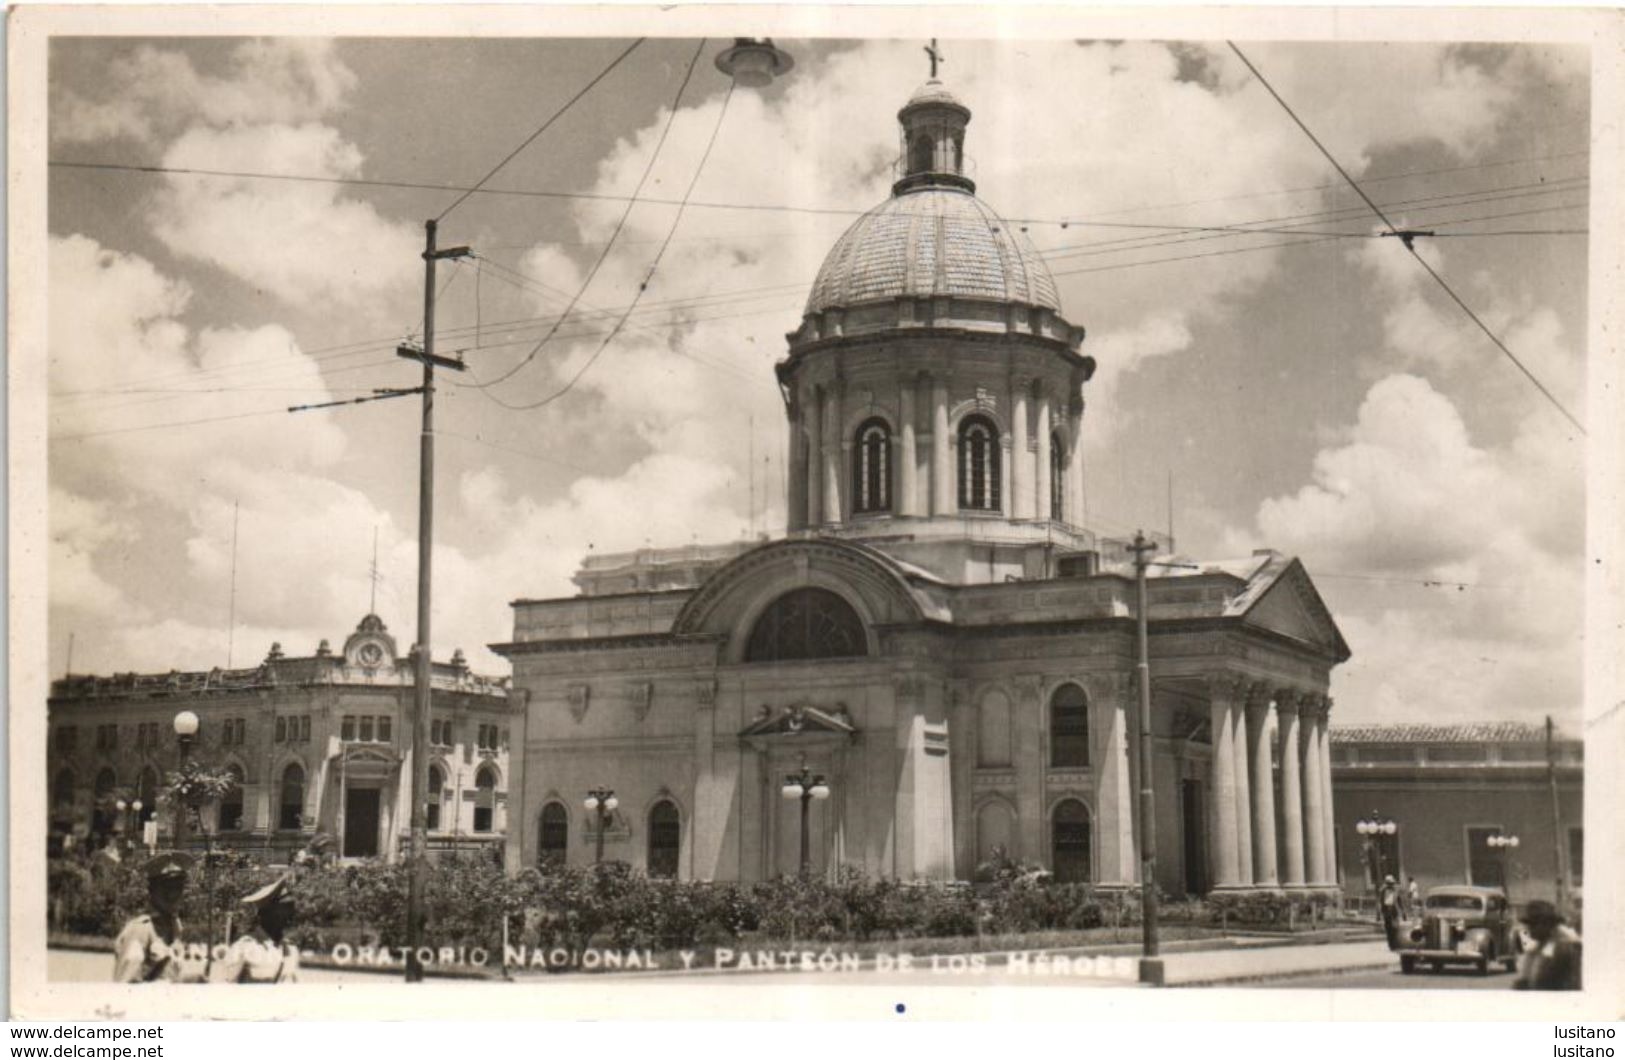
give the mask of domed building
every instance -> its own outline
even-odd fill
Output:
[[[963,149],[972,111],[933,78],[899,112],[902,164],[890,198],[858,219],[829,251],[777,374],[787,404],[789,533],[782,540],[593,557],[578,572],[575,598],[516,601],[513,640],[499,645],[528,701],[524,739],[513,755],[508,856],[514,866],[617,858],[655,875],[736,881],[849,868],[892,878],[965,879],[999,853],[1045,866],[1058,878],[1126,888],[1139,880],[1136,582],[1131,556],[1085,527],[1081,424],[1094,361],[1082,353],[1084,329],[1066,319],[1052,275],[1024,234],[976,197]],[[1156,871],[1163,889],[1176,895],[1220,888],[1328,888],[1337,884],[1327,734],[1329,672],[1349,651],[1300,562],[1263,549],[1236,561],[1152,565],[1148,584]]]

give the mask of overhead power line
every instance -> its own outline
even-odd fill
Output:
[[[477,388],[483,390],[504,382],[532,362],[573,308],[576,301],[583,296],[613,248],[616,239],[624,228],[639,197],[652,172],[672,128],[683,96],[705,45],[703,38],[691,59],[676,93],[659,137],[652,151],[631,197],[625,201],[625,206],[610,236],[575,295],[549,331],[518,364],[495,379],[473,384]]]
[[[558,109],[518,146],[489,171],[475,184],[466,190],[436,217],[437,221],[442,220],[470,196],[480,191],[489,180],[557,121],[574,105],[615,69],[647,39],[639,37],[595,77]]]
[[[1242,51],[1232,42],[1226,41],[1229,47],[1341,176],[1396,237],[1400,236],[1403,244],[1416,260],[1456,304],[1569,422],[1584,436],[1586,432],[1580,421],[1574,416],[1460,297],[1427,261],[1414,249],[1414,240],[1405,238],[1384,212],[1366,193],[1286,102]]]
[[[508,409],[529,410],[543,407],[566,395],[592,367],[620,333],[652,280],[682,219],[683,211],[680,207],[668,230],[666,240],[662,243],[632,299],[610,332],[586,361],[563,386],[545,397],[534,402],[510,405],[486,391],[488,395]],[[683,196],[685,204],[695,188],[713,151],[732,97],[735,83],[731,81],[711,134]]]

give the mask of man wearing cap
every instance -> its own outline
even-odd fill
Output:
[[[1552,903],[1542,900],[1529,901],[1522,919],[1534,944],[1521,960],[1519,973],[1512,987],[1519,990],[1577,990],[1581,988],[1581,942],[1579,934],[1565,924],[1565,920]]]
[[[197,981],[202,977],[196,968],[184,961],[180,942],[182,925],[177,915],[193,860],[184,853],[170,852],[150,858],[143,867],[148,880],[149,912],[132,918],[119,933],[114,944],[115,963],[114,981],[124,983]]]
[[[285,933],[293,921],[296,908],[286,875],[242,898],[242,903],[250,907],[255,917],[255,927],[232,944],[217,973],[218,981],[237,983],[297,983],[299,970],[299,954],[297,948],[284,941]]]
[[[1389,949],[1397,949],[1399,945],[1398,923],[1399,919],[1399,893],[1396,878],[1388,874],[1384,879],[1380,893],[1380,910]]]

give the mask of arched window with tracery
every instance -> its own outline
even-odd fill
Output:
[[[494,828],[494,819],[496,778],[495,773],[489,766],[483,766],[476,775],[476,794],[473,829],[477,833],[491,833]]]
[[[439,831],[441,827],[442,805],[444,797],[445,777],[439,766],[431,764],[428,775],[426,814],[426,828],[430,831]]]
[[[1000,511],[1001,457],[998,431],[990,420],[981,416],[969,416],[961,423],[959,431],[959,505],[962,510]]]
[[[1069,683],[1058,688],[1052,696],[1050,711],[1050,765],[1055,768],[1076,768],[1089,766],[1089,737],[1087,701],[1083,691],[1078,685]]]
[[[839,595],[826,589],[811,587],[789,591],[775,600],[757,620],[747,643],[746,662],[772,662],[862,656],[867,655],[867,641],[863,624],[855,610]]]
[[[568,812],[562,803],[553,800],[542,808],[539,825],[539,863],[544,866],[553,865],[563,866],[566,862],[568,850]]]
[[[226,767],[231,784],[221,798],[218,813],[218,830],[224,832],[234,832],[243,829],[244,805],[244,772],[241,766],[234,763]],[[143,795],[144,805],[146,800]]]
[[[1067,798],[1058,803],[1052,814],[1052,870],[1054,882],[1089,882],[1092,877],[1091,854],[1091,823],[1088,808],[1078,799]]]
[[[281,778],[278,823],[278,828],[282,830],[299,830],[303,825],[305,774],[304,769],[297,763],[290,763],[284,770]]]
[[[877,418],[865,421],[858,429],[853,452],[853,475],[852,492],[854,512],[863,513],[887,511],[891,506],[890,471],[890,431],[885,421]]]
[[[647,863],[647,874],[654,878],[674,878],[678,875],[681,836],[680,814],[676,806],[669,800],[661,800],[652,807],[649,816]]]
[[[1049,466],[1050,490],[1049,504],[1050,508],[1050,518],[1055,521],[1064,521],[1064,481],[1065,459],[1062,434],[1058,431],[1053,433],[1050,440]]]

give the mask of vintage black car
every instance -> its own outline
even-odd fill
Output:
[[[1408,943],[1399,950],[1402,973],[1411,974],[1420,966],[1442,967],[1451,964],[1469,965],[1484,975],[1492,963],[1501,963],[1509,970],[1514,969],[1522,949],[1523,936],[1506,895],[1500,889],[1474,886],[1433,887],[1427,892],[1420,924],[1410,930]]]

